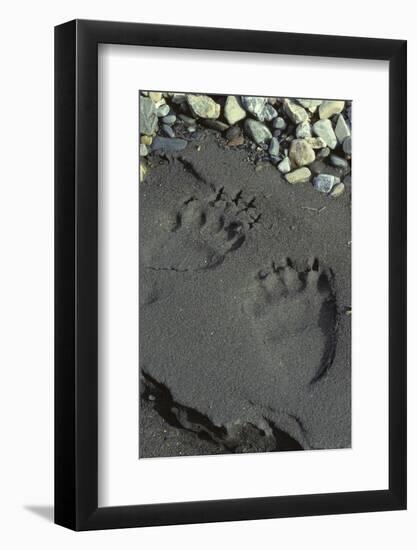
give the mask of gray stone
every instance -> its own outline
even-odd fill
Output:
[[[147,156],[148,152],[148,149],[146,145],[144,144],[140,144],[139,149],[139,153],[141,157]]]
[[[317,156],[316,154],[317,159],[322,159],[328,157],[330,154],[330,150],[328,147],[324,147],[318,151]]]
[[[173,138],[175,137],[175,133],[171,126],[166,124],[162,124],[161,129],[162,127],[162,130],[168,137]]]
[[[216,103],[213,99],[206,95],[188,94],[187,97],[187,101],[191,111],[194,116],[207,119],[217,119],[220,114],[220,105]]]
[[[217,120],[208,119],[204,119],[200,122],[206,126],[215,130],[222,132],[228,129],[229,127],[228,125],[222,122]]]
[[[158,119],[154,102],[150,98],[142,97],[140,100],[140,132],[143,134],[151,135],[155,133],[158,127]]]
[[[322,138],[326,144],[330,149],[334,149],[337,144],[337,140],[330,121],[331,120],[325,119],[323,120],[318,120],[313,126],[313,131],[317,136]]]
[[[306,182],[310,179],[311,175],[311,171],[307,168],[306,167],[302,167],[297,169],[292,172],[286,174],[285,177],[288,183],[293,184],[302,183]]]
[[[173,138],[163,137],[157,136],[153,141],[151,147],[153,151],[160,151],[166,153],[172,153],[180,151],[184,149],[187,145],[187,141],[183,139],[177,138]]]
[[[186,99],[186,94],[181,93],[177,93],[172,95],[172,102],[176,104],[180,104],[185,102],[187,98]]]
[[[294,165],[299,167],[307,165],[311,163],[315,160],[315,154],[313,148],[309,145],[307,141],[303,139],[296,139],[291,142],[289,153],[289,156],[291,161]]]
[[[268,127],[258,121],[251,119],[245,119],[245,129],[248,135],[258,144],[263,143],[271,139],[272,135]]]
[[[242,107],[237,97],[235,96],[228,96],[225,104],[224,111],[224,115],[228,123],[231,125],[235,124],[246,117],[246,111]]]
[[[293,101],[288,99],[285,99],[283,104],[285,112],[294,124],[299,124],[304,121],[308,119],[308,115],[306,110],[301,106]]]
[[[336,184],[335,184],[330,193],[330,196],[334,198],[336,198],[340,196],[344,193],[345,189],[345,185],[342,183],[338,183]]]
[[[335,181],[335,176],[327,174],[320,174],[316,176],[315,176],[313,180],[313,185],[315,189],[323,193],[329,193],[332,189],[336,182]]]
[[[343,142],[343,150],[347,155],[351,155],[351,137],[347,137]]]
[[[297,99],[298,103],[299,103],[306,109],[313,113],[316,111],[318,106],[322,103],[322,100],[304,99]]]
[[[235,125],[235,126],[230,127],[226,132],[226,138],[229,140],[231,140],[237,137],[241,134],[241,130],[240,127]]]
[[[335,134],[339,143],[342,144],[346,138],[350,136],[350,130],[343,116],[344,115],[339,115],[335,128]]]
[[[291,165],[289,157],[285,157],[278,165],[277,167],[280,172],[284,174],[286,174],[291,171]]]
[[[186,115],[181,113],[180,115],[179,113],[179,118],[188,126],[195,126],[196,122],[195,119]]]
[[[296,137],[301,139],[304,138],[311,138],[311,128],[310,123],[306,120],[298,125],[296,128]]]
[[[331,164],[336,167],[342,168],[346,169],[349,165],[347,161],[345,159],[333,154],[331,154],[329,158]]]
[[[241,101],[244,108],[247,111],[257,118],[258,120],[263,121],[265,120],[264,116],[265,112],[265,107],[267,103],[267,98],[263,97],[249,96],[241,96]]]
[[[282,117],[278,117],[273,120],[272,125],[274,129],[282,130],[286,128],[287,127],[287,123],[285,121]]]
[[[319,115],[320,119],[328,119],[334,115],[341,113],[345,105],[345,101],[335,100],[328,101],[324,101],[320,104],[319,109]]]
[[[157,108],[157,116],[159,117],[163,117],[167,116],[170,110],[170,107],[166,104],[164,104]]]
[[[175,123],[176,121],[176,117],[174,114],[170,115],[172,114],[165,116],[161,119],[163,123],[171,125]]]
[[[272,137],[269,144],[268,151],[269,154],[274,157],[277,157],[279,153],[279,142],[277,138],[276,137]]]
[[[278,114],[275,108],[269,103],[268,102],[265,106],[263,114],[264,118],[264,120],[269,121],[270,121],[276,118]]]

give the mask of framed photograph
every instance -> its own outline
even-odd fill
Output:
[[[406,509],[406,41],[394,40],[76,20],[55,28],[55,245],[56,269],[55,396],[55,523],[76,530],[86,530]]]

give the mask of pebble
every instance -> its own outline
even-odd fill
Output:
[[[208,96],[204,95],[188,94],[187,99],[188,104],[194,116],[207,119],[217,119],[220,114],[220,105],[216,103],[213,99]]]
[[[141,183],[145,178],[147,171],[147,167],[145,163],[146,162],[141,161],[139,167],[139,179]]]
[[[269,144],[268,151],[269,154],[274,157],[277,157],[279,153],[279,142],[277,138],[276,137],[272,137]]]
[[[159,102],[162,98],[162,93],[160,92],[149,92],[149,98],[155,103]]]
[[[318,106],[322,103],[322,100],[304,99],[297,99],[298,103],[299,103],[306,109],[313,113],[316,111]]]
[[[292,121],[295,124],[299,124],[304,121],[308,119],[308,114],[304,108],[293,101],[285,98],[283,105],[284,105],[284,110],[287,115]]]
[[[284,174],[286,174],[291,171],[291,165],[289,157],[285,157],[278,165],[277,167],[280,172]]]
[[[285,177],[288,183],[292,184],[301,183],[307,182],[310,178],[311,177],[311,173],[309,169],[305,167],[304,167],[296,169],[292,172],[286,174]]]
[[[265,120],[264,113],[265,115],[265,107],[267,103],[267,98],[263,97],[249,96],[241,96],[241,101],[244,108],[247,111],[257,118],[258,120],[263,121]]]
[[[268,127],[258,121],[251,119],[245,119],[245,129],[249,136],[258,144],[263,143],[271,139],[272,135]]]
[[[330,196],[334,198],[336,198],[340,196],[344,193],[345,189],[345,185],[342,183],[337,183],[332,189],[330,193]]]
[[[146,145],[142,143],[141,143],[139,147],[139,152],[140,156],[147,156],[148,152],[148,149]]]
[[[324,101],[320,104],[319,109],[319,115],[320,119],[328,119],[333,115],[341,113],[345,105],[345,101],[336,100],[331,101]]]
[[[186,115],[181,113],[180,115],[179,113],[179,118],[188,126],[195,126],[196,122],[195,119],[190,117]]]
[[[344,140],[348,137],[350,136],[350,130],[343,116],[344,115],[339,115],[339,116],[336,123],[335,130],[335,134],[337,139],[340,144],[343,144]]]
[[[331,164],[336,167],[342,168],[346,169],[349,165],[347,161],[345,159],[333,154],[331,154],[329,158]]]
[[[228,141],[227,145],[231,147],[235,147],[238,146],[243,145],[244,141],[244,139],[243,135],[239,135],[234,137]]]
[[[165,104],[158,107],[157,112],[157,116],[159,117],[163,117],[167,116],[170,110],[170,107],[166,104]]]
[[[282,117],[278,117],[274,119],[272,124],[273,128],[280,130],[282,130],[286,128],[287,127],[287,123],[285,121]]]
[[[224,115],[227,121],[231,125],[233,125],[247,117],[246,116],[246,113],[240,104],[238,98],[235,96],[228,96],[225,103],[224,111]]]
[[[343,142],[343,150],[347,155],[351,155],[351,137],[347,137]]]
[[[170,115],[172,114],[165,116],[161,119],[163,123],[167,124],[172,125],[176,122],[176,117],[174,114]]]
[[[318,120],[313,126],[313,130],[315,134],[319,137],[321,137],[326,144],[330,149],[334,149],[337,144],[337,140],[333,130],[332,125],[329,119],[325,119],[323,120]]]
[[[175,133],[171,126],[163,123],[161,127],[163,132],[169,137],[173,138],[175,137]]]
[[[167,153],[171,153],[183,150],[187,145],[187,141],[183,139],[178,138],[174,138],[162,137],[158,136],[153,140],[152,147],[152,151],[157,151],[155,150],[161,151]]]
[[[217,120],[207,119],[205,119],[201,121],[204,125],[215,130],[222,132],[228,129],[229,125]]]
[[[301,139],[304,138],[311,138],[312,134],[311,133],[311,128],[310,123],[306,120],[298,125],[296,128],[296,137]]]
[[[322,159],[328,157],[330,153],[330,149],[328,147],[324,147],[318,151],[317,156],[316,154],[317,159]]]
[[[178,93],[172,95],[172,102],[178,104],[184,103],[186,100],[186,94]]]
[[[326,147],[326,144],[322,138],[318,137],[307,137],[306,140],[313,149],[321,149]]]
[[[313,180],[313,184],[314,188],[320,192],[325,193],[329,193],[332,189],[336,182],[335,183],[335,178],[333,175],[325,174],[320,174],[316,176],[315,176]]]
[[[154,102],[148,97],[142,97],[140,100],[140,132],[144,134],[151,135],[155,133],[157,129],[158,125],[158,119]]]
[[[235,125],[231,127],[227,130],[225,135],[228,140],[230,140],[237,137],[241,134],[241,130],[240,127]]]
[[[264,120],[269,121],[273,120],[274,119],[278,116],[278,113],[274,107],[268,102],[265,106],[263,114],[264,118]]]
[[[147,145],[149,145],[151,144],[153,139],[152,136],[144,135],[140,137],[140,143]]]
[[[306,140],[302,139],[296,139],[291,142],[289,153],[290,159],[294,165],[299,167],[307,165],[311,163],[315,160],[315,154],[313,149]]]

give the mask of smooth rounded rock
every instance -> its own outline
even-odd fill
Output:
[[[155,133],[157,129],[158,125],[158,117],[157,117],[155,105],[151,98],[147,97],[140,97],[140,105],[139,109],[140,113],[139,119],[140,127],[140,132],[144,134],[151,135]]]
[[[313,149],[306,140],[302,139],[296,139],[291,142],[289,153],[289,156],[292,163],[296,166],[300,167],[305,166],[311,163],[315,160],[315,154]]]
[[[273,128],[280,130],[284,130],[287,126],[287,124],[283,118],[282,117],[278,117],[274,119],[272,123]]]
[[[307,138],[311,138],[312,134],[311,133],[311,128],[310,124],[307,120],[297,125],[296,130],[296,137],[300,139]]]
[[[241,130],[239,126],[236,125],[231,127],[227,130],[225,135],[228,140],[234,139],[234,138],[239,136],[241,134]]]
[[[201,122],[207,127],[222,132],[228,129],[229,127],[228,125],[222,122],[217,120],[207,119],[203,119]]]
[[[303,183],[307,182],[310,178],[311,176],[311,172],[308,168],[304,167],[296,169],[292,172],[286,174],[285,177],[288,183],[292,184]]]
[[[324,174],[320,174],[315,176],[313,180],[313,185],[316,190],[322,193],[329,193],[332,189],[336,182],[334,175]]]
[[[319,115],[320,119],[328,119],[334,115],[341,113],[345,106],[345,102],[340,100],[332,100],[328,101],[324,101],[320,104],[319,109]]]
[[[331,154],[329,158],[330,163],[334,166],[340,168],[346,168],[350,165],[349,164],[345,159],[333,154]]]
[[[277,157],[279,153],[279,142],[277,138],[276,137],[272,137],[269,144],[268,151],[269,154],[274,157]]]
[[[351,155],[351,137],[347,137],[343,142],[343,150],[345,154],[350,155]]]
[[[170,110],[170,107],[166,104],[165,104],[158,107],[157,112],[157,116],[159,117],[163,117],[167,116]]]
[[[344,193],[345,189],[345,185],[342,183],[337,183],[332,189],[330,193],[330,196],[334,198],[336,198],[340,196]]]
[[[182,150],[186,148],[188,142],[185,139],[164,137],[157,136],[153,141],[151,147],[153,151],[160,151],[166,153],[173,153]]]
[[[322,120],[318,120],[313,126],[313,130],[316,135],[317,136],[323,139],[323,140],[330,149],[334,149],[337,144],[337,140],[331,123],[329,119]]]
[[[343,144],[344,140],[348,137],[350,136],[350,130],[343,116],[344,115],[339,115],[335,127],[335,134],[337,139],[340,144]]]
[[[173,138],[175,137],[175,133],[171,126],[166,124],[162,124],[162,130],[168,137]]]
[[[258,144],[264,143],[271,139],[272,135],[268,127],[258,121],[251,119],[245,119],[245,129],[247,134]]]
[[[289,99],[285,99],[283,104],[285,112],[294,124],[299,124],[304,121],[308,119],[308,114],[306,110],[302,106],[295,102]]]
[[[161,118],[162,122],[166,124],[173,125],[176,121],[176,117],[174,114],[170,115],[172,114],[165,116]]]
[[[227,121],[231,125],[233,125],[247,117],[246,116],[246,111],[242,107],[237,97],[235,96],[228,96],[225,104],[224,111],[224,115]]]
[[[290,172],[291,170],[291,166],[290,159],[287,157],[285,157],[277,166],[278,169],[281,173],[286,174]]]
[[[220,105],[216,103],[213,99],[205,95],[187,94],[187,102],[193,115],[200,118],[211,119],[217,119],[220,114]]]

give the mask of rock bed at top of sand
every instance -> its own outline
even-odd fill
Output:
[[[278,97],[232,96],[142,91],[140,99],[140,176],[142,181],[148,168],[147,158],[162,154],[168,155],[180,152],[192,143],[199,149],[207,131],[217,132],[222,146],[232,149],[238,148],[246,151],[248,161],[260,167],[265,163],[271,163],[289,184],[310,183],[318,191],[335,198],[343,194],[345,187],[343,182],[351,173],[351,101],[282,98]]]

